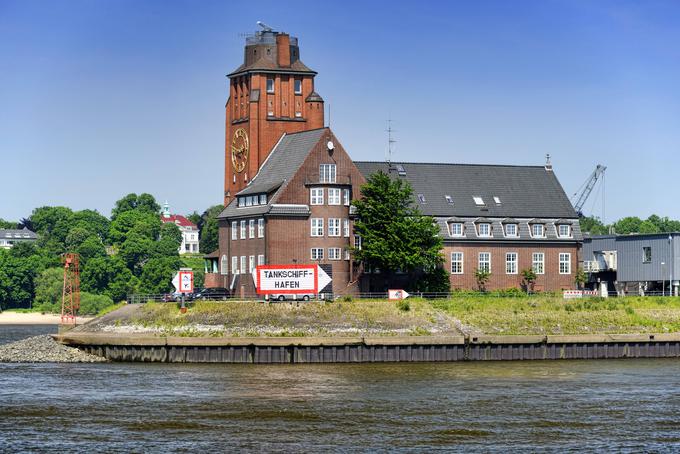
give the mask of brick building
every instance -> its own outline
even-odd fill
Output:
[[[573,289],[581,237],[577,215],[550,166],[513,166],[369,162],[353,161],[330,129],[323,127],[323,100],[314,90],[314,72],[300,62],[297,38],[266,29],[246,41],[244,64],[230,74],[230,95],[226,109],[225,188],[225,208],[219,217],[219,249],[206,257],[210,263],[206,277],[206,286],[223,287],[247,294],[255,293],[251,272],[257,264],[321,264],[333,275],[332,291],[337,294],[354,293],[367,290],[366,282],[370,275],[361,275],[361,268],[351,259],[350,246],[360,244],[360,239],[354,237],[351,201],[358,196],[367,176],[379,170],[411,183],[421,212],[436,219],[444,242],[445,267],[450,273],[452,288],[476,288],[475,269],[484,267],[492,273],[486,289],[518,288],[522,282],[521,270],[532,267],[537,274],[536,290]]]

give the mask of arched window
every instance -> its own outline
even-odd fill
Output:
[[[221,259],[221,263],[220,267],[221,271],[221,274],[224,275],[228,274],[228,259],[226,255],[222,255]]]

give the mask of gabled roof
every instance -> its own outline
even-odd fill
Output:
[[[414,202],[425,215],[447,217],[453,216],[472,217],[562,218],[574,219],[578,217],[555,174],[541,166],[488,165],[438,163],[415,163],[401,162],[391,164],[389,173],[392,177],[405,179],[411,184],[414,194],[421,194],[425,196],[426,203]],[[380,170],[388,174],[388,164],[384,162],[355,161],[356,167],[367,177]],[[484,206],[477,205],[472,197],[482,197]],[[448,203],[445,198],[446,194],[452,197],[453,204]],[[405,172],[397,172],[397,166],[401,166]],[[499,204],[495,202],[494,197],[501,199]]]
[[[266,72],[295,73],[305,73],[316,74],[318,73],[305,65],[302,61],[298,60],[293,61],[289,67],[281,67],[275,62],[270,59],[262,57],[256,61],[248,65],[244,64],[241,65],[227,76],[230,77],[246,72],[251,71],[260,72],[258,71]]]
[[[34,232],[29,230],[29,229],[25,227],[22,229],[0,229],[0,239],[37,239],[38,235]]]
[[[285,134],[271,152],[256,175],[244,189],[236,195],[245,195],[269,192],[280,186],[286,181],[290,180],[302,164],[307,156],[318,142],[327,128],[322,128],[313,130],[289,134]]]
[[[233,201],[220,213],[219,218],[224,218],[236,216],[250,216],[268,213],[272,215],[302,215],[304,210],[308,214],[308,208],[301,208],[301,206],[277,205],[278,196],[287,182],[291,180],[309,154],[326,132],[327,128],[318,129],[289,134],[285,134],[270,153],[268,157],[262,165],[259,171],[245,188],[235,195],[239,196],[268,193],[267,205],[261,205],[249,207],[238,207],[238,197],[234,197]]]
[[[193,223],[185,217],[181,215],[170,215],[166,217],[161,214],[160,218],[163,223],[174,223],[177,225],[184,227],[191,227],[195,229],[198,227]]]

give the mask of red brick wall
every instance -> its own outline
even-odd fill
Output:
[[[444,248],[445,269],[451,273],[451,252],[463,252],[464,256],[464,274],[449,274],[452,289],[477,289],[477,282],[474,275],[475,270],[478,266],[478,253],[483,252],[491,252],[491,276],[486,286],[487,290],[519,288],[522,281],[521,270],[532,267],[532,253],[537,252],[544,252],[544,268],[545,274],[536,276],[535,291],[556,291],[575,288],[574,279],[578,264],[577,245],[559,245],[541,244],[531,245],[521,244],[495,243],[487,245],[482,244],[448,243]],[[505,256],[506,252],[516,252],[518,256],[518,274],[506,274],[506,267]],[[559,252],[566,253],[571,253],[571,274],[559,274]]]

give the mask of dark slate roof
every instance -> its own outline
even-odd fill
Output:
[[[236,196],[218,217],[222,218],[245,217],[264,214],[275,215],[305,215],[309,213],[309,208],[305,205],[277,205],[276,202],[279,194],[288,181],[293,177],[313,148],[323,136],[328,128],[322,128],[298,133],[285,134],[277,144],[263,164],[259,171],[246,187],[236,195],[239,196],[266,193],[270,194],[267,205],[260,205],[249,207],[238,207]],[[275,190],[274,194],[270,193]]]
[[[251,181],[238,195],[246,195],[267,192],[279,187],[283,182],[292,178],[312,149],[318,142],[326,130],[325,128],[284,135],[265,161],[258,173]]]
[[[228,77],[232,77],[243,72],[252,71],[291,73],[304,73],[317,74],[317,73],[305,65],[302,61],[299,60],[293,61],[289,67],[282,67],[270,59],[263,56],[256,61],[249,65],[243,64],[228,75]]]
[[[476,217],[559,218],[576,219],[577,215],[563,189],[554,173],[540,166],[483,165],[436,163],[414,163],[402,162],[391,164],[390,174],[395,178],[404,178],[411,184],[414,194],[421,194],[425,196],[426,203],[415,202],[424,214],[437,217],[446,216]],[[388,166],[386,162],[354,161],[356,165],[366,178],[380,169],[387,174]],[[482,197],[485,203],[484,207],[476,206],[472,196]],[[397,166],[403,166],[406,176],[398,176]],[[445,199],[445,195],[452,196],[454,203],[450,205]],[[494,196],[500,197],[501,204],[494,203]]]

